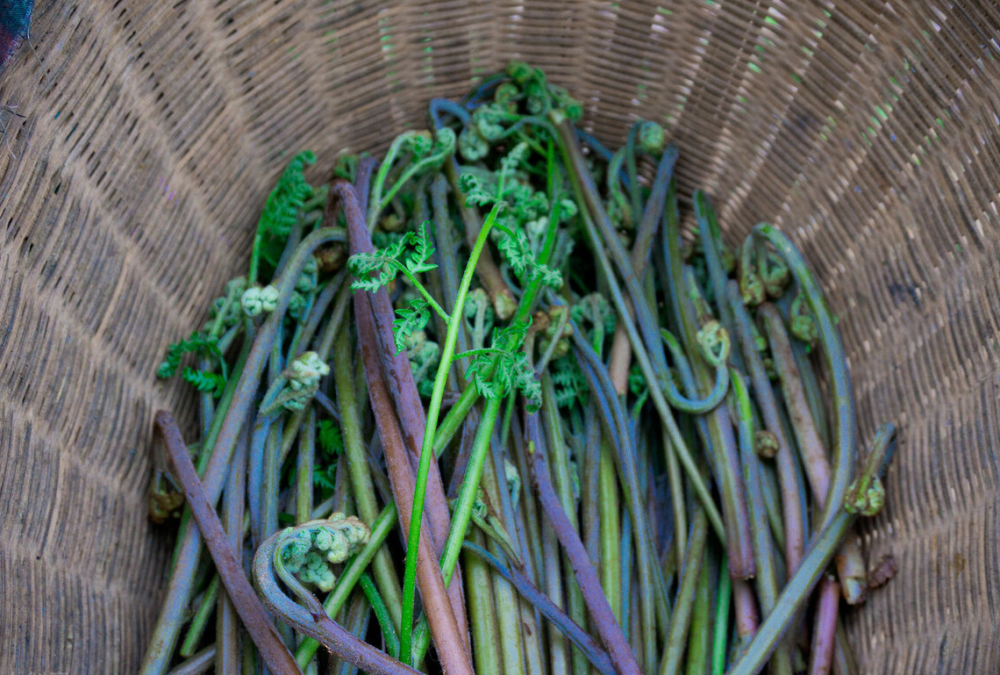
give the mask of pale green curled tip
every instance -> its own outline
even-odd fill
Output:
[[[762,281],[768,297],[775,299],[780,298],[791,279],[791,274],[789,268],[781,258],[771,251],[765,251],[761,257],[759,274]]]
[[[777,453],[780,446],[780,442],[775,434],[768,430],[759,429],[754,432],[754,449],[758,456],[769,459],[774,457]]]
[[[271,387],[265,396],[261,406],[260,414],[269,415],[281,407],[292,412],[303,410],[318,390],[321,379],[330,373],[330,368],[319,356],[316,352],[308,351],[295,358]]]
[[[664,395],[670,405],[677,410],[689,414],[705,414],[717,408],[725,398],[730,386],[730,378],[729,371],[725,364],[729,349],[727,345],[722,351],[712,353],[723,355],[720,366],[716,366],[716,377],[715,384],[711,392],[703,399],[698,400],[687,397],[680,392],[672,378],[665,378],[661,387]],[[676,337],[668,329],[660,329],[660,335],[676,363],[682,379],[693,379],[693,371]],[[728,346],[728,332],[726,338]]]
[[[728,331],[716,320],[710,320],[697,332],[697,342],[706,361],[715,368],[727,370],[727,364],[731,349],[731,341]]]
[[[370,537],[370,530],[361,520],[353,516],[346,517],[341,513],[334,513],[329,519],[312,521],[285,530],[280,534],[275,551],[275,566],[282,578],[292,575],[303,585],[312,585],[324,592],[330,592],[336,584],[336,578],[331,565],[342,563],[367,543]]]
[[[745,242],[741,249],[740,256],[739,275],[738,279],[741,298],[744,304],[750,307],[755,307],[764,302],[766,294],[764,283],[754,267],[752,259],[753,247],[752,242]]]
[[[888,463],[895,446],[895,426],[891,423],[886,423],[879,428],[873,441],[871,450],[860,474],[849,486],[844,498],[844,509],[848,513],[872,517],[880,512],[885,502],[885,489],[880,478],[881,468]]]
[[[859,490],[859,486],[855,483],[850,486],[845,497],[844,508],[850,513],[872,518],[881,511],[885,500],[885,489],[878,477],[874,477],[863,491]]]
[[[638,132],[638,144],[641,151],[648,154],[657,154],[662,152],[666,145],[666,134],[662,126],[654,122],[648,121],[644,121],[640,126]]]
[[[273,312],[277,306],[279,292],[272,284],[264,287],[254,286],[246,289],[243,293],[241,299],[241,303],[245,316],[252,318],[267,313]]]
[[[800,292],[792,302],[789,315],[790,319],[789,332],[797,339],[811,346],[815,344],[819,338],[817,325],[813,317],[809,314],[808,309],[805,305],[803,296]]]

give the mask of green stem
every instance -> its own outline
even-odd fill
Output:
[[[443,550],[440,564],[445,585],[449,584],[459,557],[471,517],[476,495],[486,458],[488,454],[495,424],[502,404],[502,398],[488,399],[488,401],[473,443],[461,488],[453,516],[451,528]],[[429,631],[425,629],[425,622],[421,621],[419,630],[413,642],[413,663],[420,663],[429,645],[430,636]]]
[[[438,419],[459,329],[463,318],[461,311],[456,311],[449,321],[440,361],[428,410],[424,436],[414,490],[414,499],[409,534],[404,577],[400,642],[401,656],[404,662],[410,663],[414,607],[417,559],[426,488]],[[478,237],[463,275],[456,302],[456,308],[464,307],[467,294],[475,271],[476,263],[488,240],[488,236],[501,205],[496,204],[485,221]],[[452,534],[456,528],[456,523],[452,523]]]
[[[201,602],[191,622],[187,635],[180,649],[180,655],[185,658],[191,657],[196,651],[210,619],[216,607],[220,586],[220,578],[216,573],[202,596]]]
[[[703,561],[707,537],[708,524],[705,509],[699,507],[695,514],[681,581],[663,658],[660,669],[660,675],[673,675],[678,673],[687,641],[698,579]]]
[[[386,644],[387,652],[392,658],[398,658],[399,648],[399,641],[388,610],[371,577],[366,573],[362,573],[359,579],[360,585],[374,612]]]
[[[554,487],[562,507],[573,530],[579,532],[578,510],[569,470],[569,459],[566,453],[566,444],[559,413],[555,401],[555,393],[551,377],[547,372],[542,375],[543,402],[542,415],[551,456],[550,465]],[[568,584],[566,596],[569,617],[579,625],[585,625],[587,616],[582,594],[578,584]],[[571,655],[573,672],[579,675],[587,670],[587,661],[582,652],[574,647]],[[574,578],[574,571],[568,559],[563,556],[564,578]]]
[[[722,571],[719,576],[719,584],[716,605],[716,613],[714,629],[712,664],[712,675],[724,675],[727,658],[727,644],[729,620],[729,613],[732,595],[731,590],[731,577],[726,573],[727,565],[724,558],[720,568]]]
[[[625,328],[635,356],[647,382],[659,382],[643,341],[638,332],[609,260],[604,253],[604,245],[587,208],[581,207],[580,215],[593,251],[612,296],[613,303]],[[688,475],[697,496],[708,513],[709,520],[721,542],[726,540],[722,517],[707,485],[700,473],[696,462],[682,436],[660,387],[653,386],[648,389],[655,406],[670,436],[671,446]],[[593,185],[582,164],[578,149],[570,145],[575,137],[571,129],[562,123],[558,125],[559,133],[570,138],[560,145],[567,166],[576,166],[577,170],[571,172],[574,191],[580,203],[599,211],[602,219],[607,218],[592,192]],[[645,305],[644,298],[637,292],[632,299],[639,315],[640,304]]]
[[[831,384],[834,415],[832,463],[834,470],[827,501],[824,505],[822,517],[816,520],[824,527],[829,523],[842,502],[847,489],[856,456],[855,435],[855,412],[851,381],[839,332],[835,319],[828,309],[818,286],[801,253],[790,240],[774,227],[761,223],[754,227],[752,236],[769,242],[786,263],[798,283],[816,322]]]
[[[702,564],[695,593],[694,605],[689,636],[686,663],[686,675],[705,675],[708,666],[709,652],[711,647],[712,631],[710,627],[710,619],[711,609],[709,564]],[[723,567],[720,571],[720,576],[728,576],[727,572]]]
[[[414,287],[423,297],[435,312],[446,322],[450,321],[449,315],[437,302],[426,288],[416,277],[413,273],[404,266],[394,261],[391,265],[405,275],[411,282]]]
[[[485,562],[469,551],[465,556],[464,571],[467,582],[467,602],[473,642],[476,672],[484,674],[498,674],[503,673],[498,625],[494,610],[492,587],[490,580],[490,572]],[[481,547],[485,544],[481,532],[475,531],[470,534],[470,540]]]
[[[621,561],[621,534],[620,509],[616,471],[612,452],[607,442],[603,438],[601,442],[599,465],[599,495],[598,500],[600,524],[601,575],[603,589],[617,621],[621,624],[622,618],[621,605],[622,581],[620,573]]]
[[[773,612],[765,619],[747,650],[730,671],[728,675],[754,675],[759,672],[777,647],[783,636],[805,605],[812,591],[827,568],[843,537],[849,530],[856,517],[843,508],[844,502],[840,502],[835,510],[832,520],[815,538],[810,549],[778,598]],[[858,481],[870,480],[883,473],[892,455],[895,444],[895,428],[891,423],[880,428]]]
[[[315,466],[315,410],[310,406],[307,416],[305,432],[300,434],[299,451],[297,457],[296,496],[296,506],[295,521],[298,526],[310,520],[313,501],[313,474]]]
[[[401,134],[394,139],[387,152],[371,185],[370,198],[367,202],[372,205],[367,216],[367,226],[369,233],[373,230],[382,207],[382,194],[386,179],[399,153],[401,146],[407,139],[406,134]]]
[[[344,441],[345,453],[353,495],[362,521],[372,528],[378,515],[378,506],[367,453],[365,447],[360,415],[353,378],[352,363],[354,356],[351,352],[349,331],[346,326],[337,332],[333,347],[333,373],[337,399],[341,417],[340,426]],[[389,552],[384,548],[380,548],[373,559],[373,573],[381,595],[385,601],[396,627],[400,627],[402,606],[399,580]]]
[[[499,631],[499,638],[504,675],[524,675],[524,647],[521,634],[519,600],[511,583],[496,572],[491,571],[493,594]],[[506,480],[498,474],[493,461],[488,460],[484,464],[482,482],[483,488],[492,504],[501,509],[501,491],[508,489]],[[509,539],[504,546],[495,540],[489,542],[488,547],[491,553],[498,554],[502,549],[511,561],[518,561],[518,555],[513,543]],[[505,531],[505,520],[499,520],[496,524]]]

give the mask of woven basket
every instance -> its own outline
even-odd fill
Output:
[[[178,385],[157,383],[153,375],[164,346],[193,326],[222,283],[245,265],[256,214],[290,152],[309,147],[320,155],[315,177],[325,177],[340,150],[382,150],[395,132],[422,124],[430,95],[459,96],[476,79],[516,57],[536,64],[586,103],[585,126],[615,145],[636,116],[662,121],[682,150],[678,171],[683,195],[700,185],[714,196],[731,243],[762,219],[776,224],[796,239],[817,272],[839,318],[855,383],[862,443],[882,420],[895,420],[903,431],[884,514],[861,530],[872,559],[891,552],[901,564],[898,577],[847,619],[865,673],[997,673],[1000,669],[1000,494],[996,449],[1000,446],[1000,311],[998,199],[1000,156],[1000,10],[970,2],[936,3],[691,1],[606,3],[594,1],[389,3],[307,0],[39,1],[29,49],[22,50],[0,77],[0,102],[17,105],[24,119],[2,113],[9,148],[0,147],[0,666],[0,673],[110,673],[135,671],[155,619],[172,541],[148,523],[145,503],[152,413],[164,406],[193,421],[193,398]]]

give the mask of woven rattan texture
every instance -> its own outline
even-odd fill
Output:
[[[1000,231],[997,202],[1000,185],[1000,11],[990,3],[712,1],[635,2],[531,1],[354,2],[318,0],[38,1],[31,42],[0,76],[0,102],[18,107],[1,113],[7,144],[0,156],[0,673],[109,673],[134,671],[155,617],[171,542],[144,517],[152,411],[166,405],[191,421],[193,401],[179,386],[157,384],[153,373],[164,346],[194,325],[223,282],[245,264],[254,219],[276,174],[293,151],[310,147],[320,155],[316,176],[327,173],[338,150],[382,149],[393,133],[421,124],[429,95],[457,95],[512,57],[530,60],[586,102],[586,125],[614,144],[637,115],[663,121],[683,150],[679,170],[684,194],[701,185],[716,198],[730,242],[764,219],[790,232],[813,263],[839,317],[856,386],[862,442],[882,420],[894,420],[904,429],[884,515],[862,529],[873,559],[891,551],[901,564],[898,577],[849,618],[849,628],[866,673],[996,673],[1000,668],[1000,505],[996,451],[1000,443]]]

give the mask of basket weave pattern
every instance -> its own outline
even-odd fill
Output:
[[[1,673],[133,672],[155,619],[172,541],[145,520],[152,412],[164,406],[193,421],[193,398],[179,385],[157,383],[153,374],[164,347],[202,319],[202,308],[246,262],[255,217],[289,153],[308,147],[320,155],[315,177],[326,176],[339,150],[383,150],[393,133],[422,124],[430,95],[455,96],[514,57],[530,61],[585,102],[585,126],[616,145],[635,116],[662,121],[681,148],[679,193],[703,187],[713,196],[731,244],[762,219],[778,225],[804,249],[839,317],[855,385],[862,443],[884,419],[903,429],[883,515],[861,529],[873,562],[890,551],[900,563],[899,576],[849,617],[849,630],[866,673],[996,673],[1000,668],[1000,378],[1000,293],[998,195],[1000,180],[1000,10],[986,3],[717,1],[625,2],[571,1],[369,2],[189,0],[185,2],[38,0],[31,49],[24,49],[0,76],[0,103],[16,104],[23,120],[1,112],[8,148],[0,147],[0,648]]]

